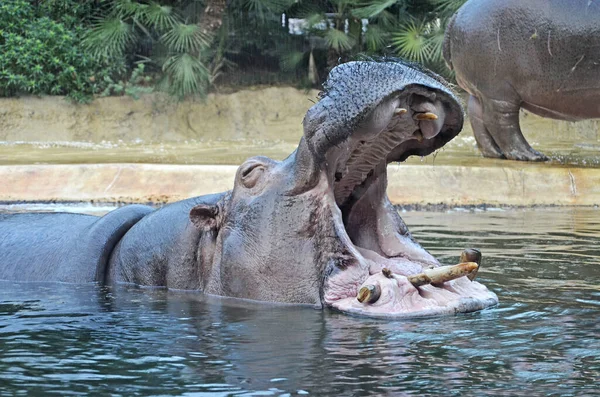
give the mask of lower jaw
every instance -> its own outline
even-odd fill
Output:
[[[483,285],[477,282],[473,282],[465,277],[451,281],[440,287],[429,285],[410,289],[401,295],[388,292],[379,301],[372,304],[359,302],[355,297],[345,298],[332,302],[327,306],[348,314],[371,317],[396,319],[438,316],[479,311],[498,304],[498,297]]]
[[[342,269],[330,263],[339,272],[325,282],[324,305],[349,314],[372,317],[391,318],[423,317],[456,314],[477,311],[496,305],[498,301],[497,296],[483,285],[463,277],[445,282],[440,285],[426,285],[415,287],[408,280],[407,276],[416,274],[431,266],[438,267],[439,263],[417,244],[418,248],[423,251],[418,258],[388,257],[354,244],[346,231],[347,226],[342,220],[342,212],[337,205],[333,193],[328,198],[337,235],[354,260],[352,264]],[[361,197],[382,206],[386,185],[384,171],[382,179],[374,180],[379,184],[372,184],[362,193]],[[373,303],[361,302],[357,299],[357,294],[361,287],[376,283],[381,287],[381,297]],[[373,206],[366,206],[373,212],[373,216],[387,215],[385,210],[377,211]],[[396,274],[391,278],[383,274],[383,268],[390,268]],[[399,228],[394,223],[390,222],[391,227]],[[360,205],[360,198],[354,205]]]
[[[348,293],[355,288],[357,292],[367,286],[378,288],[377,299],[359,299],[357,293],[339,297],[325,293],[325,304],[334,309],[350,314],[372,317],[389,318],[427,317],[479,311],[498,304],[498,297],[483,285],[464,276],[435,285],[430,284],[414,286],[407,277],[392,273],[387,269],[361,278],[361,269],[347,269],[336,275],[337,279],[331,280],[329,285],[335,288],[336,282],[343,285],[348,281]]]

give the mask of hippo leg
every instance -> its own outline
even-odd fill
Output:
[[[486,128],[489,133],[506,158],[511,160],[532,161],[544,161],[548,159],[545,155],[533,149],[527,142],[520,129],[519,120],[520,100],[511,102],[504,100],[483,99],[483,120]]]
[[[477,145],[484,157],[493,158],[505,158],[502,152],[488,131],[483,120],[483,110],[480,101],[475,96],[471,95],[468,104],[468,113],[473,132]]]

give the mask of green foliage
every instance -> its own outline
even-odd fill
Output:
[[[139,99],[141,95],[150,93],[154,91],[154,87],[152,85],[152,79],[150,76],[144,75],[144,64],[138,64],[127,81],[120,80],[117,82],[113,81],[111,77],[105,75],[104,79],[107,84],[105,88],[100,95],[104,97],[109,96],[114,96],[127,95],[135,99]]]
[[[61,23],[52,20],[44,16],[38,16],[30,2],[19,0],[3,0],[0,4],[0,96],[12,96],[20,93],[39,94],[67,95],[78,101],[86,101],[103,88],[102,82],[105,77],[122,70],[122,64],[111,62],[104,58],[95,57],[80,48],[78,34],[79,28],[70,29]]]
[[[88,23],[96,5],[96,0],[43,0],[34,2],[38,5],[35,8],[35,12],[37,16],[44,16],[56,22],[63,24],[68,29],[81,29],[83,25]]]
[[[127,57],[130,63],[143,59],[151,66],[153,66],[156,73],[161,74],[160,87],[179,97],[196,94],[204,95],[212,80],[209,69],[210,58],[206,51],[213,39],[197,23],[197,16],[187,15],[184,19],[181,12],[186,2],[178,2],[181,7],[176,9],[170,5],[152,1],[112,0],[107,2],[110,6],[105,8],[84,38],[84,46],[95,55],[110,57]]]
[[[87,101],[95,95],[127,95],[137,97],[156,88],[180,97],[191,95],[205,95],[214,84],[233,85],[297,83],[306,86],[318,84],[337,63],[362,56],[395,55],[421,63],[449,77],[441,55],[444,30],[451,16],[466,0],[227,0],[227,11],[217,25],[202,25],[206,9],[224,3],[213,0],[0,0],[0,96],[16,95],[21,93],[67,95],[79,101]],[[288,24],[290,18],[302,19],[304,23],[301,34],[290,34]],[[215,30],[212,26],[222,26],[221,30]]]
[[[443,62],[442,55],[443,36],[445,27],[452,15],[467,0],[332,0],[321,2],[299,0],[296,4],[287,11],[295,17],[304,19],[307,24],[307,36],[322,37],[328,52],[328,68],[334,67],[341,60],[356,58],[359,54],[374,55],[398,55],[409,60],[422,63],[442,74],[449,74]],[[272,0],[261,0],[266,4]]]
[[[399,27],[397,31],[393,33],[391,41],[399,55],[407,59],[423,63],[429,60],[434,56],[432,43],[429,37],[429,27],[427,23],[422,21],[409,21]]]

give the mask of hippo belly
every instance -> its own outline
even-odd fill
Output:
[[[543,160],[547,157],[534,150],[523,137],[519,124],[519,111],[521,107],[541,116],[572,121],[600,117],[600,3],[583,0],[507,0],[470,0],[453,17],[446,32],[444,44],[444,57],[448,65],[455,71],[458,84],[470,94],[468,112],[477,143],[484,156],[517,160]]]

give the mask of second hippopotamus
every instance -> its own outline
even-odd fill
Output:
[[[443,55],[449,67],[455,71],[458,84],[469,93],[468,114],[478,146],[485,157],[535,161],[544,160],[548,158],[532,148],[522,134],[519,123],[519,110],[523,108],[540,116],[573,121],[600,117],[600,2],[584,0],[470,0],[460,8],[448,25],[443,46]]]

